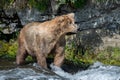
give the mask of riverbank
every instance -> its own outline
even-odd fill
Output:
[[[81,51],[80,51],[77,53],[75,53],[76,48],[77,47],[71,44],[73,46],[69,47],[66,44],[65,53],[65,64],[70,65],[70,64],[75,65],[79,65],[83,67],[87,67],[87,66],[92,64],[97,61],[99,61],[107,65],[113,65],[120,66],[120,57],[119,59],[120,55],[120,48],[116,47],[109,47],[103,50],[98,53],[95,53],[97,54],[91,52],[88,50],[87,49],[83,55]],[[12,40],[10,42],[0,41],[0,57],[1,59],[14,60],[15,62],[15,59],[17,51],[17,47],[18,45],[16,41]],[[33,59],[29,56],[26,60],[28,62],[34,62],[34,60],[31,60]],[[53,58],[53,56],[48,57],[51,58],[52,58],[52,59],[48,59],[48,62],[52,62],[50,61],[54,59]]]

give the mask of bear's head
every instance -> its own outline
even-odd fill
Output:
[[[75,13],[71,13],[69,14],[57,17],[56,20],[57,18],[57,23],[59,27],[59,28],[62,32],[64,34],[70,34],[68,33],[72,34],[70,33],[74,34],[72,33],[77,33],[78,27],[75,23],[74,14]]]

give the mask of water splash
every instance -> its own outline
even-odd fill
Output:
[[[53,76],[45,75],[42,73],[38,73],[33,70],[29,68],[25,69],[27,68],[14,68],[16,69],[4,70],[0,71],[0,80],[60,80],[60,78],[56,76]]]
[[[73,74],[68,73],[64,71],[60,68],[56,66],[55,67],[52,63],[50,66],[52,70],[52,71],[61,76],[65,78],[65,80],[120,80],[120,67],[116,66],[107,66],[99,62],[97,62],[95,63],[88,68],[87,70],[79,71],[77,73]],[[14,68],[16,69],[2,70],[0,72],[0,80],[64,80],[59,77],[60,76],[54,75],[44,74],[44,72],[42,73],[37,72],[30,68]]]
[[[72,75],[72,74],[67,73],[63,71],[60,71],[59,69],[55,71],[53,71],[61,76],[68,78],[70,79],[68,80],[120,80],[120,67],[114,66],[106,66],[103,64],[99,62],[97,62],[95,63],[86,70],[82,71],[78,71],[77,73]],[[53,68],[55,68],[54,66]]]

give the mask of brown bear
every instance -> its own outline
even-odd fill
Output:
[[[76,33],[78,28],[77,29],[77,25],[73,22],[75,22],[74,17],[74,13],[70,13],[65,15],[59,16],[51,20],[40,23],[41,22],[33,22],[28,24],[21,29],[18,39],[18,52],[16,56],[16,63],[19,65],[24,63],[25,59],[28,55],[32,55],[31,56],[36,58],[37,60],[38,65],[40,65],[42,67],[47,69],[47,65],[46,61],[47,55],[51,53],[55,55],[54,60],[54,65],[60,67],[63,62],[64,58],[64,49],[66,41],[65,40],[65,35],[68,33]]]

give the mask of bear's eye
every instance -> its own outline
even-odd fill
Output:
[[[69,24],[75,24],[74,20],[70,19],[72,20],[69,20]]]
[[[69,20],[69,24],[72,24],[74,22],[70,21]]]

